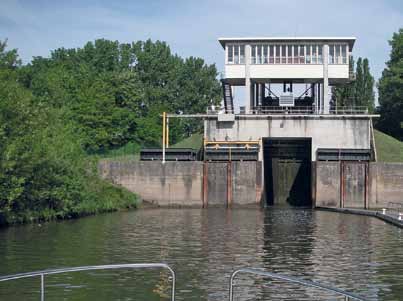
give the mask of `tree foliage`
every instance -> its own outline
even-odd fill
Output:
[[[369,66],[369,62],[367,58],[361,59],[363,58],[359,57],[355,66],[353,58],[350,59],[350,70],[355,70],[355,80],[343,85],[333,87],[332,92],[332,99],[333,105],[340,107],[363,107],[367,108],[369,112],[373,112],[375,107],[374,80],[374,78],[371,74]]]
[[[31,63],[22,66],[16,50],[7,50],[7,40],[0,43],[0,224],[76,216],[136,205],[136,197],[124,190],[104,182],[97,177],[95,157],[88,153],[116,148],[125,145],[159,145],[161,134],[161,112],[194,113],[202,111],[212,102],[217,104],[220,99],[220,86],[216,79],[217,71],[214,65],[206,65],[202,59],[192,57],[185,59],[171,53],[169,46],[163,42],[141,41],[128,44],[100,39],[76,49],[59,48],[51,52],[50,57],[34,57]],[[179,121],[171,124],[171,138],[173,142],[200,130],[200,123]]]
[[[215,65],[206,65],[202,59],[192,57],[185,59],[171,53],[169,46],[165,42],[140,41],[129,44],[100,39],[76,49],[59,48],[51,52],[50,58],[36,57],[27,65],[22,66],[16,50],[7,50],[7,40],[0,43],[0,224],[26,221],[68,217],[125,207],[136,206],[136,197],[122,189],[117,188],[98,179],[96,171],[96,159],[88,153],[116,148],[125,145],[160,145],[161,119],[160,114],[164,111],[182,113],[193,113],[203,111],[211,102],[218,103],[220,99],[220,86],[216,79],[217,73]],[[193,121],[171,123],[171,138],[173,142],[200,130],[200,123]]]
[[[160,144],[161,130],[161,120],[160,115],[163,111],[189,113],[204,111],[211,101],[218,104],[220,97],[220,87],[216,79],[217,73],[215,65],[206,65],[202,59],[191,57],[185,60],[171,53],[169,46],[163,42],[142,41],[125,44],[101,39],[86,44],[83,48],[71,49],[60,48],[52,52],[50,58],[37,57],[27,66],[23,67],[20,73],[21,80],[27,88],[31,89],[36,99],[56,108],[64,108],[67,119],[74,123],[84,142],[85,150],[95,151],[118,147],[130,142],[155,146]],[[184,132],[188,135],[200,130],[200,126],[193,121],[172,124],[171,140],[175,141],[183,138]]]
[[[403,139],[403,27],[398,32],[393,34],[392,40],[390,41],[391,49],[390,58],[386,65],[378,84],[379,94],[380,111],[381,117],[377,125],[380,130],[402,141]]]

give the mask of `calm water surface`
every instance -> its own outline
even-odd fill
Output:
[[[0,275],[50,268],[85,265],[121,263],[165,262],[173,267],[177,275],[177,300],[228,300],[228,281],[231,272],[240,267],[255,267],[329,284],[360,294],[370,300],[403,300],[403,231],[374,218],[310,210],[274,209],[238,209],[228,210],[217,208],[208,210],[192,209],[145,209],[132,212],[108,214],[71,221],[22,226],[0,229]],[[170,285],[167,272],[159,270],[145,271],[116,270],[84,272],[46,276],[46,300],[169,300]],[[319,291],[249,276],[241,274],[237,281],[236,300],[317,300],[321,299],[338,300],[333,296],[325,295]],[[0,283],[0,300],[39,300],[39,278]]]

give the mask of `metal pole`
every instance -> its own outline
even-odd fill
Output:
[[[170,118],[166,117],[166,148],[169,148],[169,119]]]
[[[44,301],[45,300],[44,293],[44,274],[41,274],[41,301]]]
[[[203,208],[207,208],[208,204],[208,163],[209,162],[205,161],[203,163]]]
[[[163,153],[162,156],[162,162],[164,165],[165,161],[166,141],[166,112],[163,112],[163,125],[162,142]]]
[[[230,159],[228,163],[227,164],[227,207],[231,207],[232,203],[232,180],[231,159]],[[229,150],[229,156],[231,157],[231,147]]]

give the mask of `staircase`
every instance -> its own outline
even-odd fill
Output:
[[[224,101],[225,113],[234,113],[233,98],[232,93],[232,89],[230,84],[222,80],[223,93]]]

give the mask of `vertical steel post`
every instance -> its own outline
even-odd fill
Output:
[[[368,209],[369,205],[368,206],[369,200],[368,201],[369,191],[369,162],[366,162],[364,166],[365,168],[364,167],[365,176],[365,180],[364,178],[365,183],[364,188],[365,186],[364,195],[365,193],[364,202],[364,209]]]
[[[162,161],[163,165],[165,162],[166,140],[166,112],[163,112],[162,119],[163,117],[163,125],[162,142],[163,153],[162,156]]]
[[[344,163],[343,161],[340,161],[340,208],[344,208],[344,195],[345,187]]]
[[[204,161],[203,164],[203,208],[207,208],[208,202],[208,165],[207,161]]]
[[[44,301],[45,300],[44,293],[44,274],[41,274],[41,301]]]
[[[227,207],[231,207],[232,203],[232,173],[231,166],[232,164],[230,160],[227,164]]]
[[[166,117],[166,148],[169,148],[169,119],[170,118]]]

